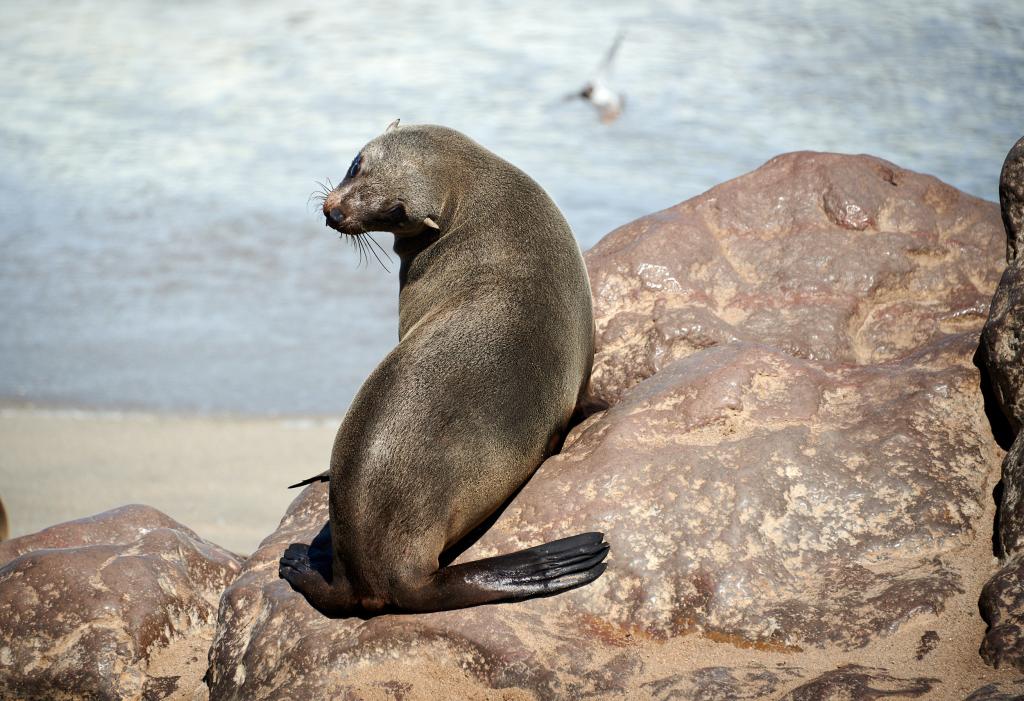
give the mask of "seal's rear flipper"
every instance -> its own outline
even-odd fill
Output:
[[[315,482],[328,482],[330,477],[330,472],[328,469],[327,471],[288,486],[289,489],[306,486]]]
[[[455,609],[495,602],[512,601],[553,594],[586,584],[596,579],[605,571],[607,564],[603,562],[610,548],[602,533],[592,532],[569,537],[513,553],[442,568],[435,573],[428,585],[409,593],[413,595],[405,601],[396,601],[401,608],[423,612]]]

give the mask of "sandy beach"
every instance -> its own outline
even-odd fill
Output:
[[[339,418],[282,419],[174,416],[142,413],[47,410],[9,406],[0,409],[0,494],[6,506],[12,537],[31,533],[51,525],[130,503],[143,503],[156,507],[213,542],[243,555],[253,551],[262,539],[273,531],[295,493],[285,486],[325,469]]]

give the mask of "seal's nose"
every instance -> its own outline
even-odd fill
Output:
[[[345,215],[343,211],[340,207],[332,207],[326,214],[328,219],[335,224],[339,224],[345,219]]]

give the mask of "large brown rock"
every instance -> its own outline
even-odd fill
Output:
[[[1002,455],[992,439],[972,355],[1001,264],[1002,236],[995,206],[871,157],[793,154],[776,158],[758,171],[612,233],[588,255],[600,328],[594,392],[614,405],[573,430],[561,454],[547,461],[479,542],[458,558],[463,562],[591,529],[603,530],[612,546],[608,573],[591,585],[551,598],[435,614],[333,620],[322,617],[277,576],[277,560],[289,542],[312,540],[327,520],[326,487],[314,484],[297,498],[280,526],[248,561],[222,598],[209,678],[216,699],[431,697],[577,698],[616,695],[641,698],[794,698],[961,697],[1006,674],[986,668],[975,651],[983,622],[977,617],[977,592],[992,566],[992,494]]]
[[[679,358],[735,339],[761,343],[801,358],[865,365],[905,357],[933,339],[960,331],[976,331],[983,321],[1002,266],[1003,235],[995,205],[969,196],[929,176],[914,173],[877,158],[804,152],[779,156],[752,173],[723,184],[698,197],[621,227],[601,240],[586,256],[593,289],[598,340],[592,385],[595,395],[613,403],[630,387]]]
[[[561,454],[549,459],[481,542],[476,555],[501,553],[584,529],[603,530],[612,546],[613,562],[604,578],[587,589],[587,609],[614,626],[636,628],[657,636],[678,635],[692,629],[790,648],[833,643],[845,648],[862,647],[917,615],[941,613],[944,601],[962,587],[962,545],[991,537],[984,517],[1000,456],[990,439],[975,367],[970,361],[977,337],[967,334],[949,338],[902,360],[862,367],[815,363],[764,346],[733,342],[675,361],[628,391],[616,405],[578,431]]]
[[[326,515],[326,487],[314,484],[294,501],[280,527],[249,560],[222,598],[217,635],[210,656],[211,699],[380,698],[464,698],[549,699],[621,697],[663,699],[749,699],[818,697],[870,699],[879,689],[892,698],[915,698],[939,685],[939,680],[895,674],[876,665],[835,670],[829,654],[807,659],[780,645],[760,645],[738,636],[715,635],[656,638],[640,627],[619,625],[589,610],[595,593],[585,588],[547,599],[433,614],[329,620],[318,613],[276,576],[277,559],[288,542],[313,538]]]
[[[237,557],[199,538],[195,533],[153,508],[131,505],[5,542],[0,551],[0,645],[0,697],[7,699],[125,699],[205,696],[202,681],[220,593],[241,567]]]

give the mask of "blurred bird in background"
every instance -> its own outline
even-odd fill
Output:
[[[590,80],[583,87],[580,91],[566,96],[566,100],[581,98],[592,104],[596,110],[602,123],[610,123],[616,120],[622,113],[625,103],[625,96],[611,88],[608,83],[613,61],[625,36],[625,31],[620,31]]]

